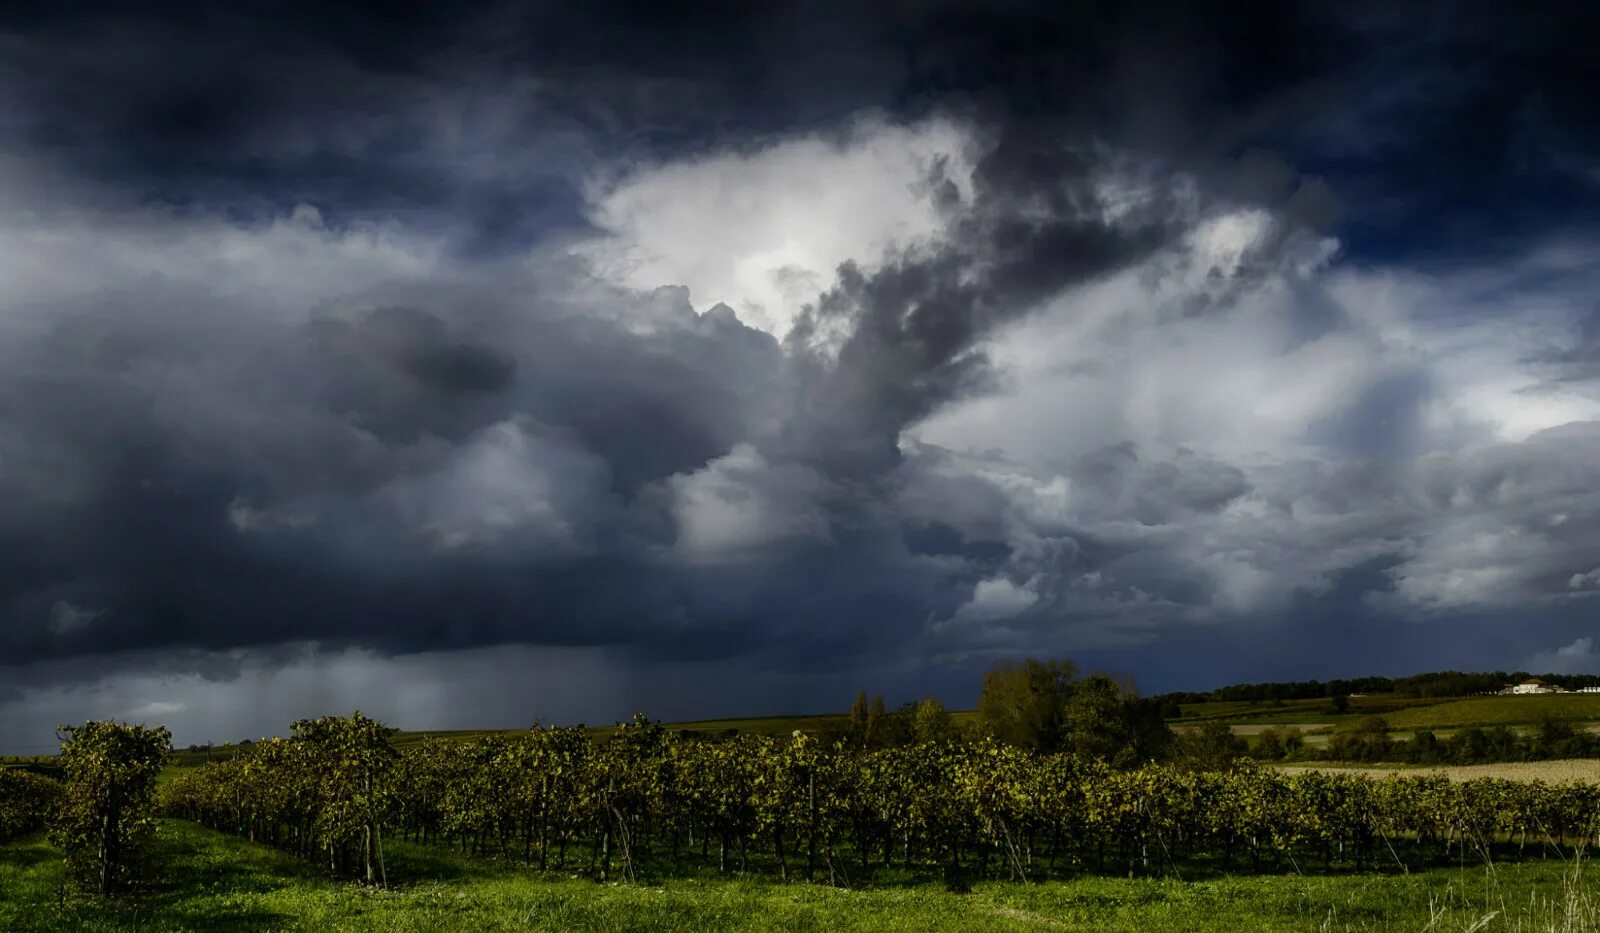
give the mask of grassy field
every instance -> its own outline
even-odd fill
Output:
[[[1600,694],[1568,694],[1455,698],[1406,698],[1379,694],[1351,697],[1348,711],[1338,714],[1328,699],[1291,700],[1278,703],[1256,702],[1224,702],[1183,705],[1183,717],[1169,721],[1175,730],[1184,731],[1212,721],[1226,723],[1235,734],[1253,738],[1269,727],[1300,729],[1304,743],[1312,747],[1326,745],[1333,730],[1373,715],[1382,715],[1392,730],[1391,738],[1406,740],[1422,729],[1446,738],[1462,728],[1504,726],[1518,732],[1532,731],[1545,719],[1568,721],[1583,731],[1600,732]]]
[[[1386,717],[1392,727],[1410,729],[1459,728],[1474,726],[1517,725],[1533,725],[1546,718],[1576,722],[1600,719],[1600,694],[1556,694],[1544,695],[1475,697],[1396,712]]]
[[[1413,766],[1389,764],[1345,764],[1341,763],[1289,764],[1275,765],[1278,769],[1290,773],[1312,771],[1358,770],[1362,773],[1375,776],[1402,774],[1412,775],[1441,773],[1453,780],[1468,780],[1476,778],[1496,778],[1527,781],[1539,780],[1549,783],[1576,781],[1600,783],[1600,759],[1566,759],[1558,760],[1447,766]]]
[[[1451,702],[1449,698],[1425,698],[1399,697],[1387,694],[1348,697],[1348,709],[1344,714],[1337,711],[1331,698],[1296,699],[1275,702],[1261,701],[1229,701],[1181,705],[1182,717],[1173,724],[1220,721],[1233,725],[1253,725],[1292,724],[1301,726],[1339,723],[1364,716],[1377,715],[1390,716],[1400,712]]]
[[[413,846],[395,845],[390,857],[391,890],[371,890],[328,880],[283,854],[187,824],[164,822],[154,854],[158,870],[147,892],[111,906],[61,894],[58,855],[38,839],[0,846],[0,928],[9,933],[243,931],[635,931],[1138,931],[1271,931],[1304,930],[1555,931],[1600,929],[1600,876],[1589,878],[1582,866],[1553,861],[1446,869],[1408,874],[1256,875],[1205,880],[1092,878],[1043,884],[985,883],[964,894],[931,884],[888,885],[866,890],[714,877],[635,885],[602,885],[564,875],[536,873]]]

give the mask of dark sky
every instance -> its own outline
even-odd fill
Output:
[[[409,728],[483,725],[843,709],[858,688],[971,703],[982,668],[1000,657],[1061,656],[1132,676],[1147,691],[1262,680],[1442,669],[1600,670],[1600,119],[1600,20],[1591,5],[1286,4],[912,3],[633,4],[195,5],[0,5],[0,752],[41,749],[57,722],[109,716],[170,723],[183,743],[276,732],[296,716],[361,708]]]

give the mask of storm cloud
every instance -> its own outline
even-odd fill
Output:
[[[240,7],[193,16],[21,5],[0,16],[0,742],[34,745],[49,716],[111,715],[177,722],[180,742],[278,728],[309,699],[373,709],[417,727],[623,716],[636,707],[682,716],[841,705],[863,685],[970,700],[974,672],[999,655],[1071,653],[1158,686],[1453,667],[1507,668],[1530,656],[1582,665],[1600,574],[1600,400],[1594,296],[1600,281],[1600,137],[1582,97],[1596,66],[1557,18],[1244,4],[1212,19],[1181,5],[628,7],[603,17],[563,5],[497,4],[394,18],[310,7],[297,17]]]

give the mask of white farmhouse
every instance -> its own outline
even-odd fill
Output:
[[[1564,693],[1568,691],[1558,686],[1549,684],[1538,678],[1531,678],[1521,683],[1507,685],[1500,691],[1502,694],[1521,695]]]

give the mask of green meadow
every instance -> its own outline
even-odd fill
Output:
[[[1540,695],[1474,697],[1403,710],[1386,716],[1392,728],[1425,729],[1533,725],[1548,719],[1579,723],[1600,720],[1600,694],[1552,694]]]

